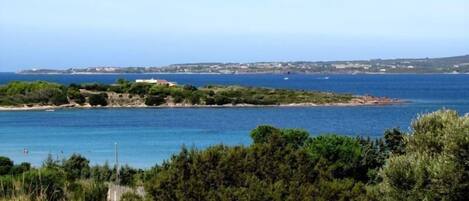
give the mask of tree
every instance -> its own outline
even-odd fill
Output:
[[[54,159],[52,155],[52,154],[49,153],[47,157],[43,162],[42,167],[50,169],[56,169],[60,168],[60,166],[59,161]]]
[[[163,96],[155,95],[151,95],[153,96],[149,96],[145,98],[145,105],[152,106],[156,106],[166,103],[166,101],[164,97]]]
[[[94,201],[106,201],[107,199],[108,187],[105,183],[93,181],[87,181],[84,180],[69,184],[67,187],[68,197],[67,195],[68,200],[73,200]]]
[[[193,91],[197,91],[198,90],[197,87],[196,87],[192,85],[184,85],[183,88],[184,90]]]
[[[13,161],[12,161],[7,157],[0,156],[0,176],[3,175],[9,174],[11,169],[12,169],[13,165]]]
[[[27,171],[31,169],[31,164],[26,162],[22,162],[22,163],[18,165],[14,165],[12,169],[11,168],[11,173],[14,175],[20,174]]]
[[[273,135],[277,134],[280,135],[281,131],[281,130],[272,126],[268,125],[260,125],[251,131],[250,135],[254,143],[264,143],[268,142],[270,137]]]
[[[306,141],[310,136],[310,135],[306,130],[300,129],[282,129],[281,131],[281,135],[287,142],[295,147],[302,147]]]
[[[120,168],[119,176],[120,184],[122,185],[133,186],[134,184],[134,177],[137,173],[137,170],[127,165],[124,166]]]
[[[326,170],[322,174],[323,176],[335,178],[356,177],[362,177],[356,174],[363,171],[359,170],[362,153],[362,147],[357,139],[344,136],[334,135],[317,136],[311,140],[305,145],[305,149],[310,153],[312,160],[317,163],[316,168],[319,169]]]
[[[302,147],[310,135],[306,130],[298,129],[279,129],[272,126],[266,125],[260,125],[251,131],[250,135],[254,142],[255,143],[266,143],[271,141],[277,138],[281,138],[281,140],[290,145],[296,148]]]
[[[466,200],[469,194],[469,116],[459,116],[456,111],[446,110],[441,110],[436,112],[421,116],[412,123],[412,131],[409,137],[405,153],[401,155],[392,155],[380,173],[384,181],[380,185],[380,190],[384,199],[391,200]]]
[[[98,106],[98,105],[102,106],[106,106],[108,104],[107,101],[107,94],[103,93],[98,93],[100,94],[91,94],[89,97],[89,104],[93,106]]]
[[[405,144],[404,140],[405,134],[398,129],[396,128],[392,128],[394,129],[389,129],[385,131],[384,136],[386,147],[390,153],[395,154],[403,154],[405,151]]]
[[[99,165],[98,165],[91,167],[90,171],[90,175],[95,181],[102,182],[110,181],[113,173],[113,171],[110,167],[108,162],[106,161],[103,166]]]
[[[68,180],[72,180],[71,181],[82,178],[88,178],[90,174],[89,160],[82,156],[78,154],[73,154],[73,155],[68,158],[70,159],[65,160],[63,164],[63,167],[65,171]]]
[[[21,182],[23,190],[27,195],[29,195],[31,200],[40,200],[57,201],[65,200],[64,183],[65,183],[64,178],[65,178],[62,172],[54,169],[44,168],[40,169],[26,172],[24,176],[24,182]]]
[[[73,87],[69,87],[67,91],[67,96],[72,100],[79,104],[84,104],[86,101],[85,97],[81,94],[78,88]]]
[[[133,83],[130,87],[128,91],[128,93],[142,95],[148,94],[150,89],[151,86],[152,88],[152,85],[145,83]]]

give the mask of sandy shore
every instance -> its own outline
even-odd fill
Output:
[[[342,103],[319,104],[311,103],[295,103],[289,104],[267,105],[239,104],[233,105],[234,104],[218,105],[203,105],[181,104],[165,104],[158,106],[136,105],[118,105],[96,106],[85,105],[71,104],[56,106],[52,105],[35,105],[13,106],[0,106],[0,111],[14,111],[45,110],[50,110],[72,108],[82,109],[99,108],[245,108],[249,107],[253,108],[258,107],[309,107],[332,106],[342,106],[346,107],[355,106],[385,105],[398,104],[404,103],[404,101],[395,99],[376,97],[366,96],[355,98],[348,102]]]

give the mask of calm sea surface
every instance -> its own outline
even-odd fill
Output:
[[[281,127],[303,128],[315,135],[323,133],[335,133],[352,136],[356,135],[380,137],[385,129],[395,127],[407,130],[412,119],[420,113],[433,111],[443,107],[453,109],[463,113],[469,113],[469,75],[328,75],[329,79],[325,79],[325,75],[288,75],[289,79],[284,81],[285,75],[178,75],[172,74],[160,75],[19,75],[9,73],[0,73],[0,85],[13,80],[47,80],[67,84],[72,83],[93,82],[112,83],[119,78],[126,78],[132,80],[139,78],[154,78],[165,79],[183,84],[191,84],[199,86],[209,84],[232,84],[281,88],[329,91],[390,97],[412,101],[408,104],[387,106],[280,108],[213,108],[179,109],[66,109],[53,112],[38,111],[0,112],[0,155],[8,156],[16,161],[27,161],[39,166],[49,153],[61,159],[75,152],[83,154],[91,160],[93,164],[108,161],[112,163],[114,155],[114,143],[118,143],[121,162],[140,167],[148,167],[167,159],[173,154],[178,152],[182,145],[201,148],[220,143],[231,145],[251,143],[248,132],[260,124],[269,124]],[[28,156],[22,153],[26,147],[29,151]]]

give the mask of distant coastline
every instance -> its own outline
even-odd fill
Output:
[[[165,66],[139,67],[124,67],[110,66],[77,68],[59,69],[37,68],[19,71],[18,74],[77,74],[81,75],[92,74],[465,74],[469,73],[469,55],[448,57],[436,58],[413,58],[391,59],[350,60],[340,61],[299,61],[277,62],[226,63],[215,62],[207,63],[199,63],[173,64]]]

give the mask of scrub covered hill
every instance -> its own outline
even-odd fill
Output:
[[[120,79],[114,84],[110,85],[95,83],[71,84],[67,86],[55,83],[40,81],[31,82],[15,81],[0,87],[0,106],[9,107],[28,107],[49,106],[82,107],[104,106],[113,107],[134,107],[157,106],[255,106],[269,105],[271,106],[280,105],[317,105],[340,104],[384,104],[394,102],[390,99],[369,97],[355,96],[348,94],[339,94],[335,93],[265,88],[253,87],[210,85],[203,87],[197,87],[190,85],[179,85],[171,86],[167,84],[156,84],[132,82]]]

